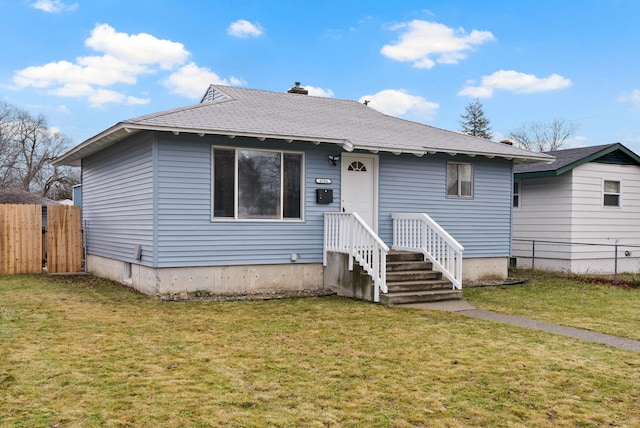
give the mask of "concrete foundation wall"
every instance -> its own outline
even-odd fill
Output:
[[[312,264],[252,265],[178,268],[153,268],[131,263],[131,278],[126,278],[125,262],[89,254],[87,262],[88,271],[97,276],[107,278],[122,283],[148,295],[169,294],[197,291],[207,291],[212,293],[245,294],[263,292],[314,290],[323,289],[323,271],[321,263]]]
[[[465,284],[471,284],[491,280],[505,280],[508,276],[508,267],[509,257],[497,257],[495,258],[464,258],[462,263],[463,271],[462,277],[463,279],[463,288]]]
[[[173,294],[182,292],[207,291],[212,293],[243,294],[268,292],[331,289],[341,296],[373,301],[373,281],[356,262],[352,271],[348,271],[348,255],[339,253],[328,253],[327,266],[323,268],[322,264],[295,264],[230,266],[175,268],[153,268],[131,263],[131,277],[126,277],[128,272],[123,261],[92,255],[88,256],[87,264],[88,272],[98,276],[122,283],[148,295]],[[463,286],[488,280],[505,279],[508,275],[508,258],[495,258],[463,259]]]
[[[373,282],[371,277],[363,271],[359,264],[354,261],[353,270],[349,272],[348,267],[349,255],[340,253],[330,252],[327,255],[327,265],[324,269],[324,288],[336,292],[339,296],[355,298],[369,301],[373,301]]]

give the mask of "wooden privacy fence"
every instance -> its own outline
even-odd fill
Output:
[[[59,273],[80,272],[82,268],[83,250],[83,245],[80,207],[57,205],[47,207],[47,224],[43,225],[42,207],[38,205],[6,205],[0,205],[0,274],[40,273],[45,266],[49,273]]]

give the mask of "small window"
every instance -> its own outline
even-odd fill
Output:
[[[520,183],[522,183],[518,180],[514,180],[513,185],[513,208],[519,208],[520,190]]]
[[[473,169],[472,164],[466,163],[448,163],[447,168],[447,195],[451,197],[464,197],[469,198],[473,196]]]
[[[613,181],[605,180],[603,185],[604,189],[603,194],[603,202],[604,206],[616,207],[620,206],[620,181]]]
[[[129,284],[132,282],[132,263],[126,262],[124,262],[123,269],[123,282]]]

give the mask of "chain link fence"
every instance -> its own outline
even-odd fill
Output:
[[[511,267],[517,268],[543,270],[585,275],[613,275],[615,280],[619,274],[640,274],[640,245],[602,244],[533,240],[513,239]]]

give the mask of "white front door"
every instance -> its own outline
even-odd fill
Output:
[[[371,155],[342,154],[341,162],[342,174],[341,197],[342,212],[356,212],[375,231],[377,231],[377,194],[376,190],[377,182],[377,156]]]

